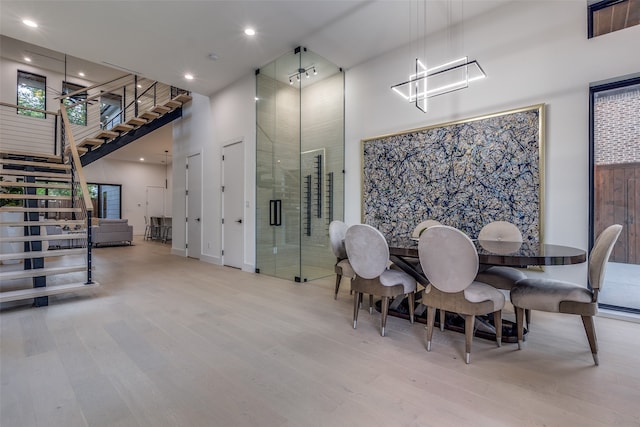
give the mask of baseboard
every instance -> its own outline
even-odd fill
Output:
[[[222,265],[222,261],[220,256],[211,256],[202,254],[200,258],[201,261],[217,265]]]
[[[171,247],[171,254],[180,256],[185,257],[186,257],[186,250],[184,249],[180,249]]]

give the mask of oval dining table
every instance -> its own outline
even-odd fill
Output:
[[[535,242],[518,242],[473,240],[477,250],[479,264],[516,267],[572,265],[586,262],[587,254],[585,250],[573,247]],[[428,281],[419,267],[418,239],[402,236],[396,237],[387,237],[391,261],[397,266],[409,274],[425,287],[429,285]],[[517,342],[514,328],[511,322],[503,320],[502,342]],[[475,336],[495,340],[495,333],[477,331]],[[450,325],[447,320],[446,328],[461,332],[465,331],[457,325]],[[401,312],[394,313],[391,309],[388,315],[405,318],[405,314]],[[416,306],[416,321],[423,322],[418,314],[421,310]],[[417,295],[416,300],[420,299]]]

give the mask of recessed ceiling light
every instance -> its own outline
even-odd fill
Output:
[[[37,28],[38,26],[38,24],[36,22],[29,19],[25,19],[21,22],[26,25],[33,28]]]
[[[27,62],[31,62],[31,58],[29,57],[24,57],[24,60]]]
[[[85,77],[85,73],[81,72],[80,72],[77,74],[81,77]]]
[[[211,53],[208,55],[209,59],[214,61],[218,59],[219,59],[219,55],[215,53]]]
[[[255,30],[252,28],[246,28],[244,31],[245,34],[249,36],[252,36],[256,34]]]
[[[140,161],[144,161],[144,157],[143,159],[141,156]]]
[[[188,80],[193,80],[194,78],[194,76],[190,74],[186,74],[185,73],[184,78]]]

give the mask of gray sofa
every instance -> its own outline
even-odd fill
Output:
[[[132,244],[133,236],[133,227],[128,224],[128,219],[99,219],[97,225],[92,225],[92,240],[94,248],[100,245]]]

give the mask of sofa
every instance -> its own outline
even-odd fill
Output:
[[[93,246],[96,247],[100,245],[118,245],[127,244],[131,245],[133,237],[133,226],[128,224],[128,219],[106,219],[102,218],[97,220],[97,225],[92,225],[92,238]]]

